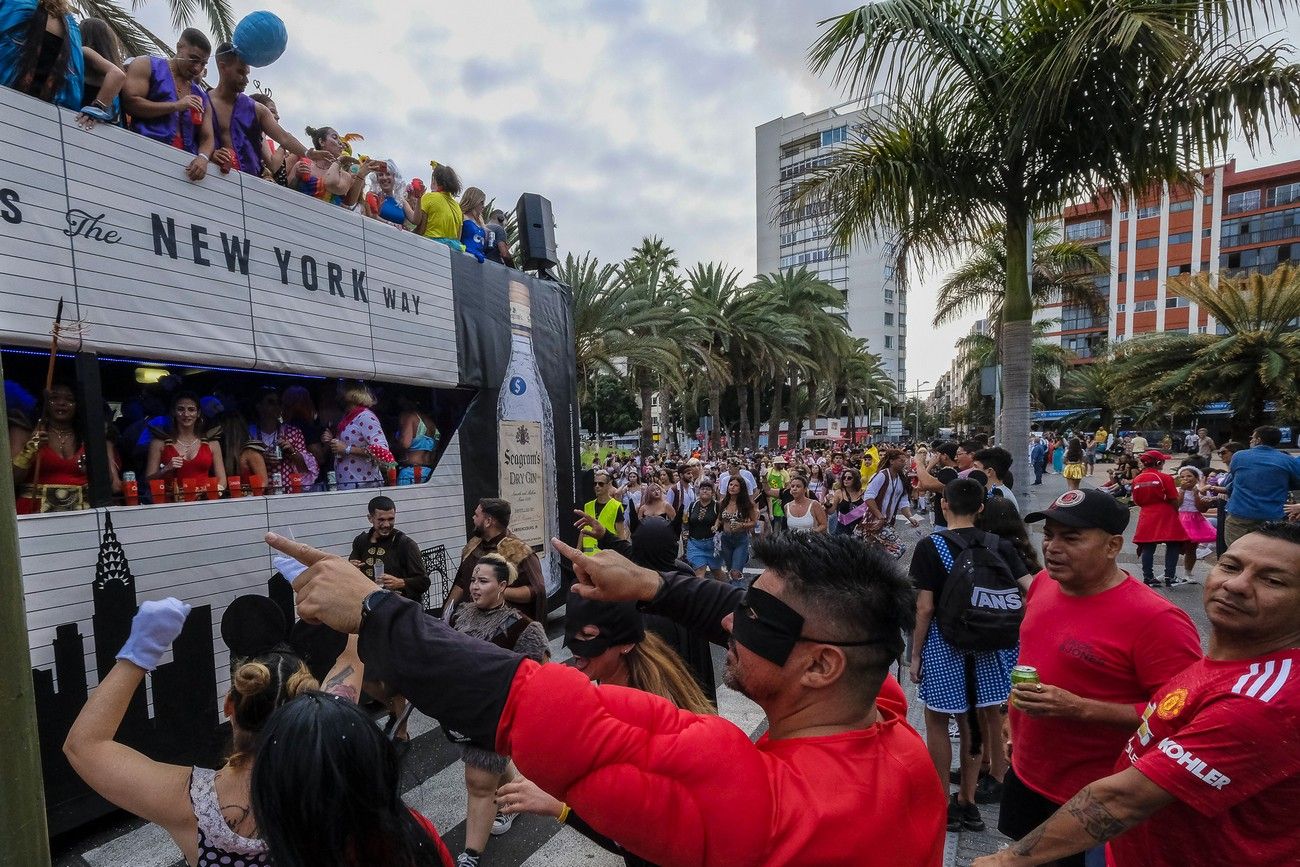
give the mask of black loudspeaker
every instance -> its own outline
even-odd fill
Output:
[[[538,194],[526,193],[521,195],[516,206],[517,226],[523,261],[519,264],[523,270],[544,270],[558,265],[551,201]]]

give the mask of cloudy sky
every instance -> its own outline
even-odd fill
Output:
[[[306,124],[365,134],[364,153],[393,159],[405,177],[427,176],[430,158],[453,165],[466,185],[478,186],[500,203],[512,204],[521,192],[539,192],[553,201],[560,251],[591,252],[603,261],[621,260],[644,235],[659,235],[678,251],[683,264],[722,260],[750,276],[755,269],[756,223],[754,127],[775,117],[816,110],[843,100],[843,94],[807,73],[806,50],[818,34],[818,22],[853,6],[836,0],[523,0],[451,6],[404,0],[275,0],[271,3],[234,1],[235,16],[268,7],[286,20],[290,46],[279,62],[252,75],[272,90],[286,127],[301,138]],[[969,327],[968,322],[912,336],[908,379],[934,379],[949,365],[953,340]],[[934,306],[933,277],[909,298],[916,325],[927,322]],[[159,35],[174,36],[161,0],[152,0],[138,13]]]

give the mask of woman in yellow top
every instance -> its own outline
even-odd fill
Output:
[[[448,166],[434,162],[430,188],[420,199],[420,216],[415,232],[460,251],[465,250],[460,240],[464,219],[462,211],[455,197],[461,192],[461,184],[455,170]]]

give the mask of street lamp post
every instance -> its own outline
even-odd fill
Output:
[[[918,379],[914,392],[914,399],[915,403],[914,410],[914,417],[913,440],[919,440],[920,436],[919,425],[919,395],[922,387],[931,384],[929,380],[923,381]]]

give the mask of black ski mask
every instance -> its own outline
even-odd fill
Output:
[[[571,593],[566,604],[565,630],[566,644],[575,656],[590,658],[599,656],[612,646],[638,643],[646,637],[642,617],[634,602],[616,603],[591,601]],[[593,625],[599,628],[599,636],[592,638],[578,638],[582,628]]]

